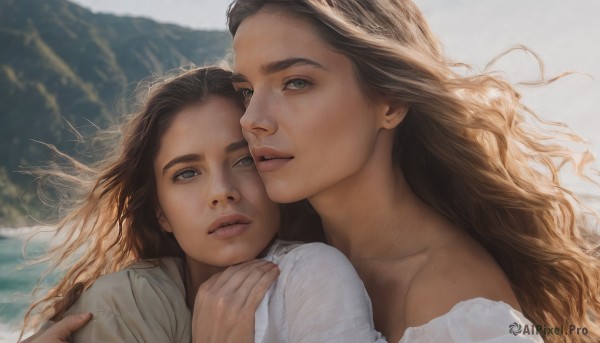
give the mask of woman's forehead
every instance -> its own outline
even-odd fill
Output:
[[[244,73],[254,69],[264,73],[277,68],[276,66],[294,61],[302,60],[310,64],[320,66],[327,70],[328,65],[337,63],[335,55],[340,55],[328,44],[321,39],[316,30],[308,21],[289,15],[282,11],[261,11],[245,19],[241,24],[233,40],[234,60],[234,71]]]

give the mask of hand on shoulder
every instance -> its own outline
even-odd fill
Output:
[[[279,275],[279,270],[275,264],[262,260],[251,260],[228,268],[222,272],[215,274],[200,286],[194,300],[194,308],[192,322],[192,332],[193,342],[253,342],[253,337],[255,320],[254,316],[257,308],[267,292]]]

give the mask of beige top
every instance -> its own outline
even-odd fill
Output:
[[[264,258],[277,263],[281,272],[277,281],[270,289],[257,310],[255,318],[255,342],[386,342],[374,328],[370,301],[361,281],[350,263],[342,253],[322,243],[298,244],[276,241]],[[173,258],[164,258],[157,261],[158,266],[147,261],[141,261],[122,271],[107,275],[99,279],[84,293],[68,313],[93,312],[93,320],[72,336],[74,342],[191,342],[191,314],[185,303],[185,293],[182,277],[182,262]]]
[[[182,261],[175,258],[164,258],[156,260],[158,266],[148,261],[140,261],[124,270],[101,277],[87,290],[66,313],[92,312],[93,320],[72,336],[72,342],[191,342],[191,313],[185,302],[185,289],[182,278]]]

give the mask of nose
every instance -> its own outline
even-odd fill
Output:
[[[277,129],[276,121],[273,115],[273,111],[267,97],[262,97],[260,93],[257,94],[256,89],[247,104],[245,114],[240,118],[240,123],[245,137],[250,138],[264,136],[273,134]]]
[[[226,206],[227,204],[240,202],[241,194],[238,189],[232,181],[228,173],[222,171],[217,173],[213,173],[210,179],[209,193],[207,198],[210,207],[215,208],[221,206]]]

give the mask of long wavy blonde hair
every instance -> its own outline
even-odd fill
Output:
[[[598,235],[586,214],[585,204],[574,193],[560,184],[559,173],[564,164],[573,163],[579,171],[590,159],[589,154],[579,159],[568,147],[577,137],[562,125],[545,122],[522,103],[520,95],[508,81],[492,73],[465,76],[457,71],[458,64],[445,57],[438,42],[417,7],[409,0],[296,0],[280,1],[258,0],[235,0],[228,11],[228,28],[234,36],[242,21],[267,5],[311,23],[323,41],[351,60],[359,83],[367,96],[395,101],[409,106],[409,111],[403,123],[397,128],[392,158],[416,194],[425,202],[465,230],[490,252],[508,276],[525,315],[535,324],[568,329],[570,324],[588,329],[586,336],[545,335],[547,341],[581,341],[600,342],[600,248]],[[553,81],[541,80],[539,84]]]
[[[118,141],[109,141],[108,146],[113,148],[106,152],[106,158],[90,165],[82,163],[50,146],[58,160],[47,168],[33,171],[40,179],[41,186],[50,186],[55,192],[49,205],[58,210],[59,221],[45,230],[55,231],[54,242],[48,252],[33,262],[49,262],[49,266],[38,281],[38,285],[56,270],[66,271],[60,278],[57,284],[30,306],[25,315],[21,336],[28,329],[45,320],[60,320],[64,314],[77,300],[83,291],[101,276],[124,269],[132,263],[141,259],[151,259],[169,256],[184,257],[183,252],[173,235],[162,230],[156,217],[157,199],[153,169],[153,162],[158,151],[161,138],[175,114],[186,106],[206,100],[210,97],[223,97],[239,105],[240,111],[244,111],[243,100],[231,85],[231,72],[215,67],[208,67],[180,71],[173,76],[142,84],[148,87],[139,87],[139,110],[132,114],[117,131]],[[278,234],[280,238],[291,240],[324,241],[318,219],[305,202],[282,206],[282,223]],[[202,128],[198,128],[198,134],[202,134]]]

